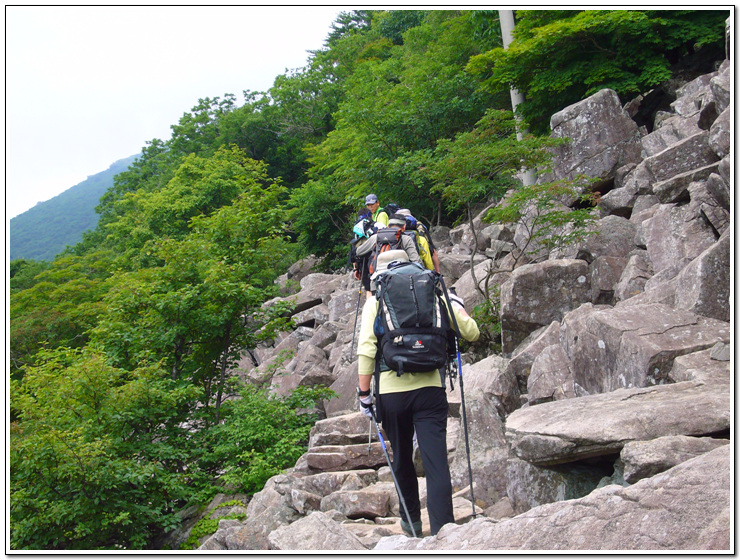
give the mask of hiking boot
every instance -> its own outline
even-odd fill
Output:
[[[410,537],[413,537],[413,533],[410,524],[406,520],[402,518],[401,521],[401,527],[405,534]],[[413,522],[413,528],[416,534],[416,536],[420,538],[422,534],[422,524],[421,520]]]

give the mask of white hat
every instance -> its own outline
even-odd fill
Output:
[[[408,256],[404,250],[399,249],[385,251],[379,254],[377,259],[375,272],[371,275],[371,280],[375,280],[379,275],[387,271],[391,263],[398,262],[408,262],[409,260]]]
[[[400,214],[404,216],[411,216],[411,214],[410,210],[406,209],[400,209],[395,212],[398,214]]]

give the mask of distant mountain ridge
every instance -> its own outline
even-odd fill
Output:
[[[50,200],[42,202],[25,212],[11,219],[9,233],[10,260],[23,259],[50,261],[68,246],[74,245],[81,241],[83,233],[96,227],[99,217],[95,211],[101,197],[113,184],[114,177],[128,168],[140,156],[137,154],[114,162],[107,170],[90,176],[84,181],[68,189]]]

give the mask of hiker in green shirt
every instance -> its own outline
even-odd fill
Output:
[[[380,205],[378,198],[375,194],[368,194],[365,200],[366,207],[369,209],[372,214],[372,219],[377,223],[382,224],[382,226],[378,225],[378,228],[383,227],[388,227],[389,219],[388,215]]]

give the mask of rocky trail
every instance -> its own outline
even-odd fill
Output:
[[[398,500],[379,441],[356,405],[357,364],[350,352],[359,287],[349,274],[311,273],[311,258],[294,265],[283,280],[285,299],[294,302],[296,330],[279,335],[272,345],[248,351],[234,374],[283,395],[300,385],[328,385],[340,396],[323,403],[324,417],[311,432],[309,448],[293,468],[269,480],[264,489],[242,505],[218,506],[236,496],[219,495],[204,512],[183,512],[183,528],[170,538],[174,548],[201,517],[222,518],[232,512],[247,514],[245,520],[220,519],[217,532],[201,538],[201,550],[727,550],[731,548],[732,474],[731,403],[733,384],[731,353],[731,223],[730,63],[726,60],[719,69],[674,89],[671,110],[657,113],[652,130],[637,126],[632,118],[640,109],[640,99],[624,107],[614,92],[607,89],[552,116],[552,135],[573,140],[558,151],[550,180],[585,173],[599,180],[601,197],[596,207],[598,233],[559,251],[542,251],[492,278],[499,289],[504,353],[481,358],[465,354],[463,371],[477,516],[473,519],[458,388],[449,392],[448,447],[457,520],[431,538],[425,511],[423,538],[409,539],[400,529]],[[478,236],[466,225],[432,230],[446,283],[454,286],[470,310],[482,301],[472,282],[471,259],[478,281],[496,264],[507,263],[526,242],[524,228],[477,222]]]

